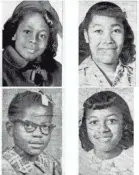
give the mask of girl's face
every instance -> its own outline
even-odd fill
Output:
[[[22,121],[28,121],[28,122],[25,127],[25,125],[21,122],[15,122],[13,132],[14,141],[15,145],[27,154],[32,155],[39,155],[47,146],[50,140],[51,135],[52,134],[48,132],[45,134],[42,133],[42,129],[38,126],[36,128],[33,132],[27,132],[27,130],[31,130],[32,126],[31,122],[36,123],[34,124],[41,125],[50,126],[52,121],[52,111],[50,107],[36,106],[32,106],[30,107],[25,109],[24,111],[23,117]],[[43,130],[47,130],[44,126]],[[26,130],[25,128],[26,127]]]
[[[19,25],[15,34],[12,38],[15,42],[15,48],[18,53],[27,61],[32,61],[38,57],[43,53],[46,48],[48,42],[49,34],[49,28],[47,24],[45,22],[42,16],[38,13],[35,13],[31,14],[27,14]]]
[[[104,152],[109,151],[110,151],[116,148],[120,140],[121,140],[123,128],[123,116],[121,112],[117,107],[113,106],[106,109],[96,110],[89,109],[87,110],[86,119],[86,123],[88,136],[91,142],[93,143],[95,151],[96,150]]]
[[[92,20],[90,23],[87,32],[85,29],[84,33],[85,37],[87,43],[89,43],[90,48],[93,59],[95,62],[99,62],[105,64],[117,64],[117,63],[119,59],[119,55],[123,47],[124,39],[124,29],[123,25],[120,21],[113,17],[104,16],[94,15]]]

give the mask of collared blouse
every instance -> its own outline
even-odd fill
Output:
[[[115,77],[112,83],[113,84],[110,84],[102,72],[99,68],[94,62],[91,58],[91,56],[87,58],[80,64],[79,69],[79,81],[80,87],[94,86],[95,87],[125,87],[134,86],[134,71],[132,67],[125,65],[123,65],[120,61],[119,64],[117,66],[115,74]]]
[[[81,147],[80,149],[79,158],[79,174],[82,175],[133,175],[133,154],[133,148],[130,148],[126,150],[123,150],[121,154],[118,156],[112,159],[103,160],[99,158],[95,155],[94,150],[92,150],[88,152],[84,151]]]

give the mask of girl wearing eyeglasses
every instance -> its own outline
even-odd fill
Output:
[[[52,156],[45,152],[43,152],[47,146],[49,142],[51,137],[51,133],[56,126],[52,124],[53,110],[53,103],[50,97],[46,96],[40,92],[41,93],[27,91],[17,94],[13,99],[9,106],[8,112],[8,116],[9,120],[6,124],[7,131],[10,136],[13,137],[14,143],[14,147],[9,148],[3,152],[3,175],[20,175],[24,174],[29,175],[36,175],[34,174],[40,175],[44,174],[51,175],[60,175],[61,173],[60,164]]]

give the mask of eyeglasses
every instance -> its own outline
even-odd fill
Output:
[[[56,126],[57,125],[49,124],[51,125],[46,124],[42,124],[40,125],[31,121],[25,120],[25,121],[18,119],[17,119],[12,122],[18,122],[22,123],[26,131],[30,133],[36,130],[38,126],[42,134],[47,135],[51,133]]]

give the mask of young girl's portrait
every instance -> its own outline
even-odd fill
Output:
[[[80,89],[80,106],[82,103],[83,107],[80,110],[79,135],[80,142],[79,151],[79,174],[82,175],[133,175],[133,147],[134,137],[133,120],[132,116],[133,110],[130,110],[129,106],[133,108],[133,93],[132,89],[124,89],[124,93],[121,93],[119,89],[115,89],[112,91],[107,89],[103,91],[98,89]]]
[[[62,39],[62,27],[61,23],[62,9],[62,1],[56,2],[51,2],[47,1],[29,1],[15,2],[15,1],[7,3],[3,2],[3,14],[5,14],[6,9],[8,5],[12,7],[15,5],[13,13],[8,16],[8,20],[4,21],[3,32],[3,86],[62,86],[62,67],[61,63],[62,61],[61,54],[62,56],[60,42]],[[53,8],[54,5],[57,9]]]
[[[79,40],[79,82],[81,87],[89,87],[93,86],[98,87],[127,87],[135,85],[135,58],[136,50],[135,52],[136,34],[136,1],[129,2],[124,1],[124,2],[117,1],[113,2],[104,1],[100,2],[86,1],[81,1],[79,7],[80,11]]]
[[[2,162],[2,174],[5,175],[62,175],[61,165],[62,161],[62,110],[62,93],[61,89],[54,89],[40,90],[36,89],[30,90],[20,89],[12,89],[6,90],[6,88],[3,92],[3,118],[2,141],[3,145]]]

